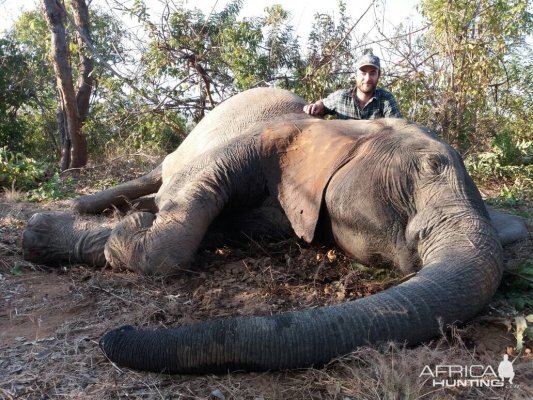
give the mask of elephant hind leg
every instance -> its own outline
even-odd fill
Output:
[[[120,207],[126,205],[134,200],[157,192],[162,184],[162,168],[160,164],[159,166],[149,173],[136,179],[120,184],[116,186],[91,195],[83,196],[73,200],[71,207],[74,212],[81,214],[94,214],[99,213],[111,206],[115,206]]]

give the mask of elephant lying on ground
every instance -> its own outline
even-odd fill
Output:
[[[203,119],[177,150],[168,156],[161,166],[144,177],[74,201],[73,207],[77,212],[92,213],[157,192],[154,201],[146,200],[144,205],[153,212],[135,212],[122,219],[114,228],[107,228],[60,213],[37,214],[31,218],[22,238],[25,258],[41,262],[81,262],[129,269],[149,274],[172,274],[192,260],[205,235],[221,220],[230,221],[233,228],[255,235],[290,230],[308,243],[317,238],[333,239],[349,256],[363,263],[383,263],[395,266],[405,273],[418,272],[410,280],[375,295],[344,304],[270,316],[243,317],[152,331],[123,327],[107,333],[99,343],[107,356],[118,364],[142,370],[188,373],[223,372],[230,370],[263,370],[296,368],[322,364],[336,356],[345,354],[362,345],[391,341],[415,344],[439,334],[442,327],[472,318],[486,305],[497,288],[502,275],[502,243],[523,237],[525,227],[518,221],[494,212],[495,224],[504,229],[499,237],[478,191],[466,171],[458,153],[424,129],[401,120],[351,121],[324,121],[302,113],[303,100],[287,91],[261,88],[244,92],[222,103]]]

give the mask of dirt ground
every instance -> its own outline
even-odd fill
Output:
[[[518,313],[500,292],[482,315],[468,325],[455,328],[445,335],[415,348],[388,347],[379,349],[363,348],[320,369],[265,373],[239,373],[223,375],[191,376],[142,373],[117,367],[106,359],[98,346],[98,340],[106,331],[124,324],[155,327],[170,326],[238,315],[267,314],[337,303],[369,295],[397,283],[400,278],[389,271],[364,267],[350,262],[337,249],[306,245],[296,240],[274,243],[251,243],[244,247],[228,247],[202,252],[196,265],[176,278],[164,280],[149,278],[126,272],[119,273],[80,265],[68,265],[54,268],[28,263],[21,258],[20,238],[28,218],[36,211],[67,209],[67,200],[41,204],[22,202],[4,193],[0,201],[0,399],[112,399],[123,398],[146,399],[443,399],[533,399],[533,358],[525,352],[516,353],[513,323],[515,316],[532,312],[527,310]],[[501,388],[451,388],[433,387],[427,376],[420,376],[426,365],[489,365],[496,369],[506,351],[510,352],[516,374],[514,384]],[[532,261],[533,239],[506,248],[507,266]],[[530,217],[529,228],[533,231]]]

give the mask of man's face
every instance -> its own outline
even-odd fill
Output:
[[[356,79],[356,85],[359,90],[364,93],[372,93],[376,88],[379,78],[379,70],[372,66],[364,66],[357,70]]]

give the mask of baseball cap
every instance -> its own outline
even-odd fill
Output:
[[[373,54],[371,50],[366,50],[362,57],[359,58],[356,63],[356,69],[359,69],[365,66],[372,66],[380,70],[380,58],[374,55]]]

